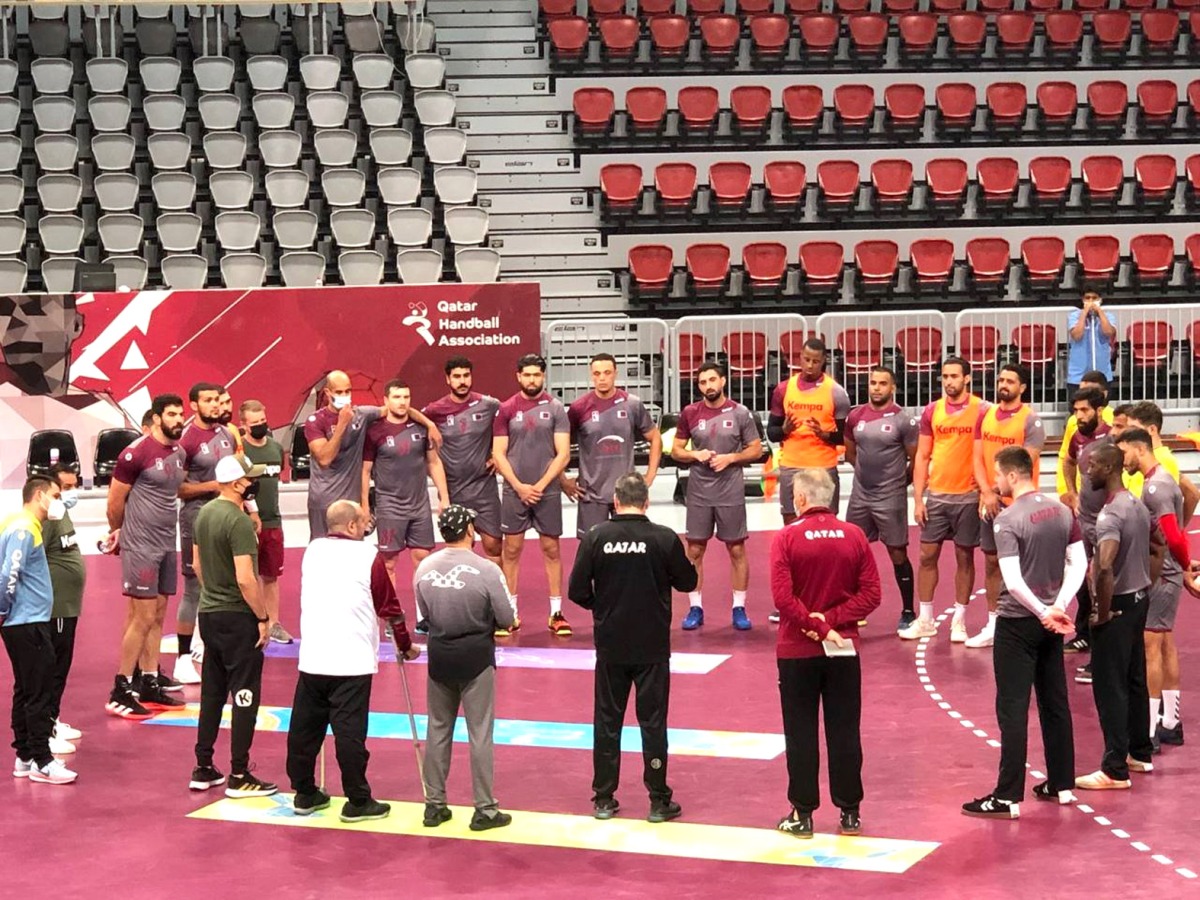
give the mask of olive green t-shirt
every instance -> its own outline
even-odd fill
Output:
[[[254,615],[253,611],[245,601],[237,581],[234,558],[238,556],[252,556],[256,575],[258,570],[258,543],[253,524],[245,512],[232,502],[219,498],[204,505],[197,515],[194,527],[194,542],[199,551],[201,586],[199,612],[240,612]]]
[[[85,583],[85,569],[75,530],[68,512],[58,521],[48,520],[43,523],[43,541],[50,573],[53,592],[52,618],[68,618],[80,616]]]
[[[279,507],[279,487],[284,455],[283,447],[272,438],[268,437],[264,446],[256,446],[248,440],[244,440],[244,454],[252,463],[266,465],[266,473],[258,479],[258,490],[255,500],[260,518],[265,528],[278,528],[283,525]]]

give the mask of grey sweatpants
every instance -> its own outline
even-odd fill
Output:
[[[424,769],[426,801],[435,804],[446,805],[446,781],[450,767],[456,718],[461,705],[468,733],[475,809],[487,815],[494,815],[498,809],[498,803],[492,794],[494,761],[493,754],[494,701],[495,697],[495,668],[490,666],[469,682],[443,683],[427,678],[428,728]]]

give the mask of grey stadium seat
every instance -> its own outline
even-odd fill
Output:
[[[20,164],[23,147],[20,139],[12,135],[6,135],[0,134],[0,172],[14,172]]]
[[[353,54],[378,52],[382,49],[381,36],[381,26],[372,14],[358,15],[352,15],[343,2],[343,32],[347,46]]]
[[[440,88],[444,82],[445,72],[445,61],[441,55],[436,53],[410,53],[405,58],[404,65],[409,85],[415,90],[433,89]]]
[[[68,96],[44,96],[33,99],[33,112],[37,130],[41,133],[66,133],[74,131],[76,111],[75,102]]]
[[[0,294],[12,295],[24,293],[27,281],[28,272],[26,263],[19,259],[0,259]]]
[[[131,168],[136,148],[135,140],[129,135],[113,133],[97,135],[92,138],[91,148],[93,160],[98,169],[105,172],[126,172]]]
[[[310,91],[326,91],[335,89],[340,78],[341,62],[336,56],[317,54],[302,56],[300,63],[300,70],[302,80],[306,89]]]
[[[465,156],[467,141],[466,133],[460,129],[451,127],[435,127],[424,130],[424,145],[426,157],[432,165],[459,165]]]
[[[38,224],[39,237],[43,246],[47,253],[57,255],[76,255],[83,240],[84,230],[84,221],[76,215],[52,214],[41,217]],[[24,232],[24,223],[22,219],[21,227]]]
[[[265,189],[272,206],[281,209],[289,209],[303,207],[307,201],[310,183],[308,174],[301,170],[279,169],[267,172],[264,181]]]
[[[427,52],[433,49],[436,31],[434,22],[427,19],[420,20],[419,24],[409,18],[406,11],[398,13],[397,30],[402,48],[407,52]],[[396,8],[397,4],[393,1],[392,6]]]
[[[104,94],[115,94],[124,93],[128,76],[128,66],[124,59],[117,57],[100,57],[87,60],[85,70],[88,81],[93,93]]]
[[[162,56],[147,56],[140,61],[139,68],[139,74],[144,90],[148,93],[173,93],[177,91],[180,82],[182,70],[182,63],[174,57]]]
[[[335,209],[330,216],[330,227],[336,242],[341,248],[364,248],[374,241],[375,234],[375,217],[373,213],[360,209]]]
[[[76,175],[64,173],[54,173],[41,176],[37,182],[39,202],[44,212],[53,213],[73,213],[77,211],[82,198],[83,188],[82,180]]]
[[[357,207],[361,202],[365,193],[366,177],[362,172],[356,169],[339,169],[326,169],[321,176],[322,189],[327,203],[334,207]]]
[[[421,197],[422,175],[416,169],[409,167],[389,167],[380,170],[376,177],[376,183],[382,200],[388,206],[411,206],[417,203]]]
[[[159,171],[176,170],[182,170],[189,165],[192,149],[190,140],[186,135],[173,132],[163,132],[150,135],[147,140],[147,147],[154,168]]]
[[[203,56],[192,60],[192,70],[197,86],[202,92],[209,93],[227,92],[231,89],[235,73],[235,66],[232,59],[222,56]]]
[[[279,260],[279,267],[284,285],[290,287],[309,287],[323,285],[326,260],[321,254],[307,251],[291,251],[283,254]]]
[[[40,272],[47,293],[66,294],[74,292],[76,267],[83,261],[76,256],[44,259],[41,265]]]
[[[351,63],[356,83],[361,91],[391,89],[395,75],[395,64],[390,56],[381,53],[355,54],[352,58]]]
[[[247,147],[247,141],[244,135],[236,132],[216,132],[205,135],[203,142],[204,152],[210,167],[214,169],[240,169],[244,163]]]
[[[315,245],[318,220],[316,214],[306,210],[291,209],[278,212],[274,215],[272,225],[276,243],[282,248],[288,250],[307,250]]]
[[[306,107],[309,118],[314,128],[340,128],[344,126],[349,112],[349,98],[339,91],[312,91],[306,97]]]
[[[323,166],[349,166],[354,163],[357,152],[357,138],[354,132],[344,129],[323,129],[315,132],[313,136],[313,142],[317,158]]]
[[[19,100],[10,96],[2,96],[0,100],[0,134],[10,134],[16,131],[18,127],[21,113],[21,106]]]
[[[261,230],[261,221],[255,213],[244,211],[220,212],[215,218],[215,225],[218,242],[225,251],[241,251],[253,249],[257,244]]]
[[[226,253],[220,260],[220,268],[223,282],[227,288],[249,289],[263,286],[266,274],[266,260],[258,253]]]
[[[240,100],[236,95],[228,93],[203,94],[199,99],[198,106],[201,118],[205,129],[209,131],[232,131],[238,127],[242,109]]]
[[[182,97],[176,94],[164,93],[147,95],[143,101],[143,109],[148,127],[153,131],[164,131],[177,132],[182,130],[187,110],[186,103]]]
[[[444,90],[420,90],[415,92],[414,101],[418,119],[423,126],[427,127],[452,125],[456,110],[454,94]]]
[[[439,251],[430,249],[407,249],[400,251],[397,255],[397,266],[401,282],[405,284],[434,284],[440,282],[443,266],[443,256]]]
[[[24,209],[25,182],[23,178],[10,174],[0,175],[0,214],[10,214]]]
[[[123,172],[109,172],[97,176],[92,185],[101,210],[107,212],[125,212],[133,209],[138,201],[140,186],[138,179],[133,175]]]
[[[76,140],[73,136],[61,134],[40,135],[35,140],[35,153],[40,167],[44,170],[50,172],[60,171],[69,172],[75,172],[78,156],[78,145]]]
[[[292,168],[296,166],[299,159],[302,147],[302,141],[300,136],[296,131],[284,130],[264,132],[259,135],[258,146],[260,156],[264,164],[270,168]]]
[[[487,238],[489,219],[487,211],[477,206],[458,206],[445,210],[444,221],[447,238],[455,245],[481,245]]]
[[[280,45],[281,29],[280,24],[272,19],[258,18],[254,19],[243,19],[239,28],[239,34],[245,53],[253,55],[264,55],[277,53]]]
[[[193,253],[200,241],[203,222],[198,215],[188,212],[167,212],[158,216],[156,226],[159,242],[163,250],[169,253]]]
[[[194,204],[197,184],[194,176],[186,172],[162,172],[153,176],[151,186],[156,204],[160,210],[168,211],[191,210]]]
[[[403,111],[403,101],[401,95],[393,91],[381,90],[373,90],[361,93],[359,102],[363,117],[369,127],[373,128],[384,127],[393,127],[399,124]]]
[[[376,164],[381,167],[392,166],[403,166],[407,165],[411,156],[413,139],[410,132],[402,128],[380,128],[371,130],[369,137],[369,145]]]
[[[164,257],[161,263],[161,267],[163,278],[167,286],[176,289],[199,289],[205,286],[208,275],[208,264],[204,257],[194,254],[182,254]]]
[[[381,283],[384,269],[384,257],[374,250],[362,249],[354,249],[341,252],[338,258],[338,269],[342,284],[350,286],[373,286]]]
[[[246,63],[246,69],[251,85],[255,92],[280,91],[286,87],[288,72],[288,63],[283,57],[272,55],[256,55],[250,57]]]
[[[37,58],[32,61],[30,69],[37,94],[42,96],[56,94],[64,95],[70,92],[74,74],[74,67],[70,60],[55,58]]]
[[[498,280],[501,266],[501,255],[491,248],[477,247],[464,247],[457,250],[454,258],[455,268],[460,280],[465,283],[490,283]]]
[[[9,256],[15,255],[23,252],[26,239],[26,224],[23,217],[12,215],[0,216],[0,255]]]
[[[34,56],[40,60],[55,57],[66,57],[70,51],[70,31],[64,15],[63,19],[53,20],[37,18],[29,23],[28,33]],[[42,11],[42,4],[35,4],[31,7],[36,13]]]
[[[402,207],[389,210],[387,218],[389,232],[394,243],[400,247],[422,247],[429,243],[432,232],[432,212],[421,207]]]
[[[135,27],[135,35],[139,50],[143,57],[174,57],[176,50],[177,32],[174,22],[167,19],[155,17],[151,18],[146,17],[142,10],[143,5],[139,4],[137,8],[138,20]]]
[[[124,32],[119,20],[114,14],[102,20],[98,20],[87,15],[91,7],[84,5],[85,17],[82,29],[82,36],[86,53],[91,57],[113,56],[119,53],[124,41]]]
[[[19,73],[19,67],[15,60],[0,58],[0,94],[11,94],[15,91],[17,80]]]
[[[477,190],[477,174],[475,170],[464,166],[443,166],[434,171],[434,186],[438,200],[445,205],[465,205],[474,202]]]
[[[252,99],[252,111],[259,128],[264,130],[275,129],[288,129],[292,127],[294,121],[295,101],[291,94],[284,92],[264,92],[255,94]]]
[[[144,229],[144,223],[140,216],[130,213],[109,213],[100,217],[97,226],[101,242],[107,252],[113,254],[136,253],[140,251]]]
[[[141,290],[145,285],[147,279],[148,265],[145,259],[139,256],[128,254],[108,256],[104,261],[114,266],[117,288],[125,287],[133,291]]]
[[[97,132],[124,132],[128,127],[131,111],[131,104],[128,98],[122,95],[110,94],[95,96],[89,100],[88,109],[93,127]]]
[[[255,179],[246,171],[220,171],[212,174],[209,181],[210,192],[216,207],[222,210],[244,209],[249,206],[255,189]]]

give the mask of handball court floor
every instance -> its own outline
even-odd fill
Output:
[[[239,802],[187,791],[195,731],[185,713],[173,728],[117,720],[103,713],[124,612],[116,560],[89,555],[89,581],[76,659],[62,715],[85,733],[70,763],[81,775],[72,787],[55,787],[8,779],[4,791],[9,816],[0,825],[7,896],[99,896],[110,891],[126,897],[371,897],[402,892],[419,896],[636,897],[651,891],[693,897],[803,890],[814,895],[949,896],[1152,896],[1197,891],[1200,825],[1195,813],[1200,771],[1192,745],[1165,748],[1152,775],[1136,776],[1133,791],[1080,794],[1081,805],[1059,807],[1025,800],[1019,822],[964,818],[958,806],[994,787],[998,750],[990,653],[949,645],[947,629],[927,646],[901,642],[893,635],[899,604],[885,555],[878,551],[885,601],[863,634],[864,839],[839,838],[823,772],[817,839],[806,843],[771,831],[788,806],[765,562],[771,533],[751,537],[753,631],[738,634],[729,627],[727,566],[718,544],[709,556],[705,628],[689,634],[678,630],[686,598],[676,597],[673,651],[703,674],[673,675],[670,722],[673,732],[670,779],[685,815],[678,823],[650,826],[638,752],[623,754],[622,813],[607,824],[590,819],[592,675],[587,668],[500,667],[496,717],[512,722],[496,748],[496,795],[515,820],[511,828],[472,837],[464,808],[436,832],[419,827],[421,791],[405,718],[382,715],[370,742],[370,778],[377,798],[400,802],[387,822],[345,827],[337,822],[338,801],[313,827],[291,827],[286,797]],[[260,727],[252,750],[258,773],[285,789],[286,716],[296,679],[295,661],[278,645],[266,661]],[[557,640],[544,629],[544,575],[533,543],[522,564],[522,632],[501,642],[528,655],[547,648],[591,649],[590,617],[567,602],[574,638]],[[1098,768],[1101,745],[1090,688],[1071,683],[1079,773]],[[1185,597],[1179,637],[1183,659],[1185,716],[1193,707],[1200,664],[1197,602]],[[375,683],[372,711],[400,714],[406,709],[397,664],[384,661]],[[282,593],[285,623],[297,632],[300,549],[290,549]],[[450,803],[470,806],[467,745],[457,742],[450,780]],[[425,666],[408,668],[416,712],[424,711]],[[950,606],[952,553],[945,551],[937,609]],[[1035,717],[1031,718],[1030,765],[1035,773],[1043,763]],[[328,786],[336,797],[341,788],[329,739]],[[227,772],[227,732],[221,733],[216,762]],[[971,631],[982,623],[983,596],[972,603]],[[4,665],[0,688],[8,696],[10,672]],[[576,545],[563,541],[568,567]],[[1080,658],[1067,656],[1070,676]]]

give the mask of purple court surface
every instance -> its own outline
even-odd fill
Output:
[[[1045,897],[1186,896],[1198,890],[1200,766],[1193,746],[1166,747],[1151,775],[1136,775],[1133,791],[1080,794],[1080,806],[1045,805],[1026,799],[1019,821],[982,821],[961,816],[959,805],[993,787],[997,755],[990,652],[950,646],[947,629],[924,650],[893,635],[899,606],[885,556],[879,551],[886,600],[864,633],[865,836],[937,844],[899,874],[842,867],[830,856],[812,867],[729,861],[688,852],[686,842],[653,854],[535,841],[460,840],[342,828],[296,828],[187,817],[221,798],[187,791],[194,735],[190,727],[151,727],[104,714],[125,609],[114,559],[88,557],[89,583],[75,664],[62,715],[86,733],[70,763],[81,775],[73,787],[53,787],[7,778],[1,836],[5,897],[210,897],[639,897],[668,891],[680,897],[777,896]],[[672,728],[779,734],[781,730],[765,564],[770,534],[752,536],[751,633],[737,633],[729,627],[724,553],[710,552],[704,629],[673,635],[676,652],[729,655],[705,671],[673,677],[670,722]],[[682,754],[671,759],[671,781],[688,823],[763,830],[763,842],[786,809],[784,760],[740,758]],[[589,751],[509,744],[496,748],[496,792],[505,810],[587,817],[591,811]],[[592,679],[587,670],[506,664],[498,674],[497,717],[573,724],[590,722]],[[503,644],[524,649],[591,648],[588,616],[566,604],[576,635],[558,640],[545,631],[544,577],[532,543],[524,563],[520,606],[526,628]],[[377,798],[419,803],[421,791],[410,741],[373,739],[370,775]],[[1098,768],[1101,744],[1090,688],[1071,684],[1079,773]],[[1180,621],[1185,716],[1191,710],[1200,667],[1200,604],[1185,596]],[[290,708],[296,662],[286,653],[267,659],[263,703]],[[646,814],[638,754],[625,753],[619,827]],[[284,783],[285,734],[260,730],[253,752],[258,774]],[[373,711],[403,712],[403,692],[395,664],[385,663],[374,687]],[[285,624],[297,627],[299,550],[290,550],[283,586]],[[470,803],[466,745],[456,744],[450,803]],[[417,713],[424,710],[425,666],[409,669]],[[950,606],[951,552],[946,552],[937,610]],[[834,834],[837,812],[827,803],[816,814],[817,832]],[[1031,771],[1043,764],[1035,719],[1031,719]],[[973,633],[986,613],[978,596],[969,615]],[[218,765],[227,763],[227,733],[218,745]],[[339,788],[330,740],[329,783]],[[9,693],[9,669],[4,665],[0,690]],[[683,597],[676,598],[676,622],[686,609]],[[575,541],[564,541],[568,565]]]

